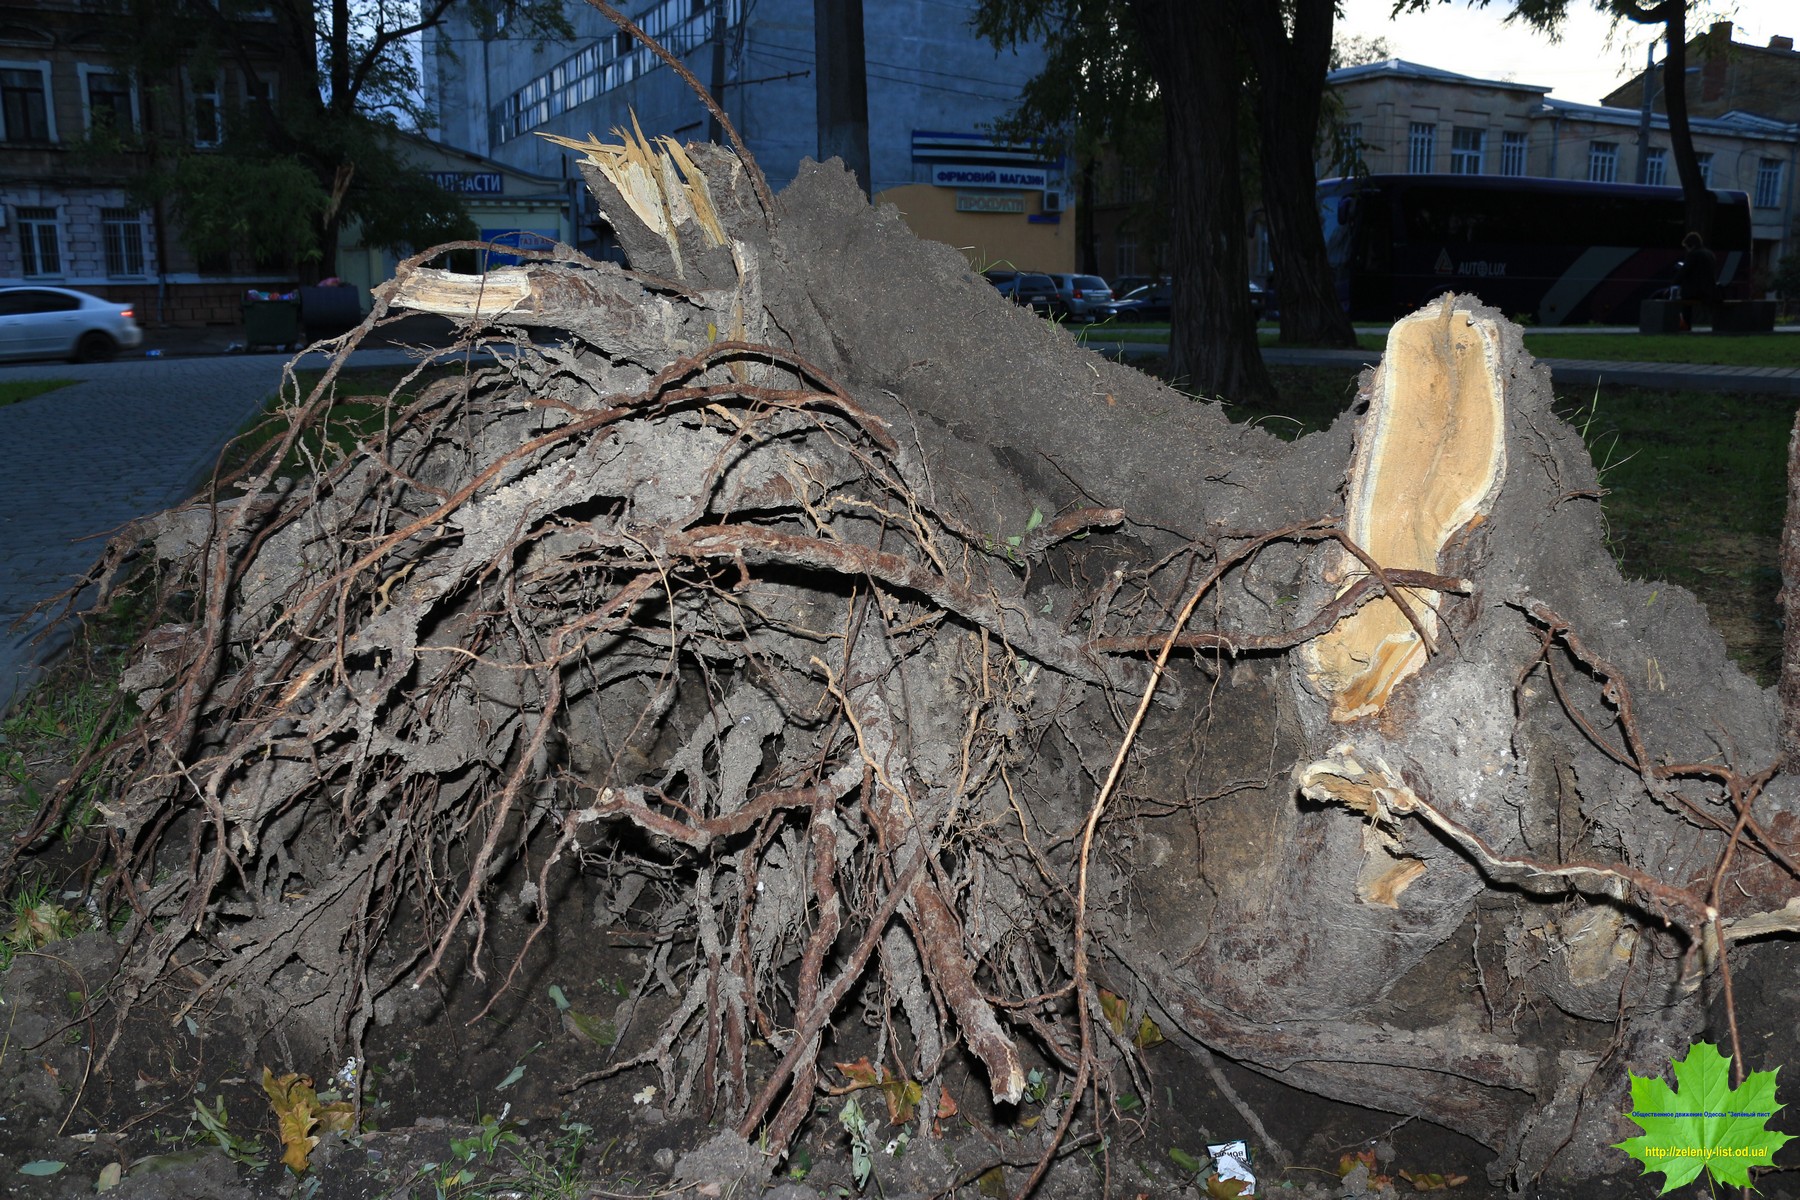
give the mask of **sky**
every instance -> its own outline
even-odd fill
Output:
[[[1391,56],[1472,76],[1550,86],[1556,99],[1591,104],[1642,70],[1647,46],[1661,26],[1620,25],[1615,32],[1610,19],[1596,11],[1590,0],[1569,0],[1570,16],[1557,43],[1520,22],[1503,23],[1512,6],[1509,0],[1494,0],[1485,10],[1462,0],[1438,4],[1428,12],[1391,17],[1394,0],[1343,0],[1344,16],[1336,25],[1338,34],[1386,38]],[[1733,19],[1735,42],[1766,46],[1772,36],[1784,34],[1800,41],[1800,4],[1794,0],[1702,0],[1690,9],[1689,35],[1706,30],[1715,19]]]

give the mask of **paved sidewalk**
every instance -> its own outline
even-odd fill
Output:
[[[0,712],[59,646],[60,634],[33,645],[46,626],[41,616],[20,620],[36,605],[69,587],[98,557],[107,534],[131,520],[186,500],[206,476],[224,445],[278,386],[286,355],[233,355],[175,360],[140,359],[88,365],[45,363],[0,368],[0,379],[74,379],[76,383],[26,402],[0,407]],[[411,361],[405,351],[383,350],[354,354],[356,366]]]

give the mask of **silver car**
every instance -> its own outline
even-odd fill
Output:
[[[1090,322],[1105,317],[1102,306],[1109,304],[1113,298],[1112,290],[1105,280],[1097,276],[1082,274],[1056,273],[1050,276],[1057,288],[1056,312],[1075,321]]]
[[[0,288],[0,360],[57,357],[78,361],[107,361],[121,348],[137,348],[144,338],[130,303],[108,300],[66,288],[30,285]]]

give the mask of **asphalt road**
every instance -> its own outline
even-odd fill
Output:
[[[100,554],[107,534],[128,521],[186,500],[206,478],[222,446],[278,387],[285,355],[238,356],[124,360],[107,364],[36,363],[0,367],[0,379],[70,379],[76,383],[21,403],[0,407],[0,712],[34,676],[37,666],[58,648],[63,634],[47,630],[43,616],[29,616],[33,607],[66,589]],[[408,361],[405,351],[360,351],[351,358],[356,366]]]

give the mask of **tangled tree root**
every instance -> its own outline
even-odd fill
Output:
[[[864,204],[837,172],[810,169],[785,195],[777,222],[736,160],[713,148],[589,147],[589,181],[617,226],[633,270],[559,253],[473,279],[405,263],[365,329],[404,305],[463,317],[465,374],[389,400],[385,426],[353,455],[291,477],[280,470],[331,408],[336,368],[287,410],[288,430],[234,486],[122,536],[95,578],[133,557],[157,562],[173,620],[150,633],[127,679],[144,715],[109,755],[124,781],[106,807],[134,954],[120,1002],[174,981],[196,1002],[253,994],[318,1047],[356,1048],[388,991],[463,965],[503,988],[525,954],[493,955],[492,916],[502,892],[542,930],[575,918],[546,899],[576,870],[652,944],[639,990],[663,996],[662,1023],[593,1074],[654,1064],[669,1108],[720,1116],[780,1155],[827,1084],[825,1053],[853,1044],[935,1110],[942,1073],[965,1052],[997,1105],[1019,1101],[1031,1062],[1063,1073],[1074,1094],[1040,1148],[1098,1135],[1115,1081],[1138,1067],[1101,987],[1210,1061],[1209,1047],[1311,1091],[1440,1120],[1501,1150],[1500,1174],[1583,1178],[1611,1169],[1604,1088],[1697,1027],[1691,995],[1733,939],[1793,928],[1792,790],[1772,769],[1771,703],[1730,672],[1691,600],[1667,596],[1655,610],[1603,560],[1588,465],[1510,326],[1459,297],[1424,315],[1408,351],[1437,366],[1365,381],[1377,404],[1356,461],[1401,474],[1355,484],[1352,519],[1335,516],[1350,427],[1288,446],[1082,353]],[[1413,445],[1381,443],[1384,391],[1418,386],[1480,401]],[[1449,491],[1394,486],[1422,456],[1446,467]],[[1487,442],[1459,460],[1451,443],[1476,425]]]

